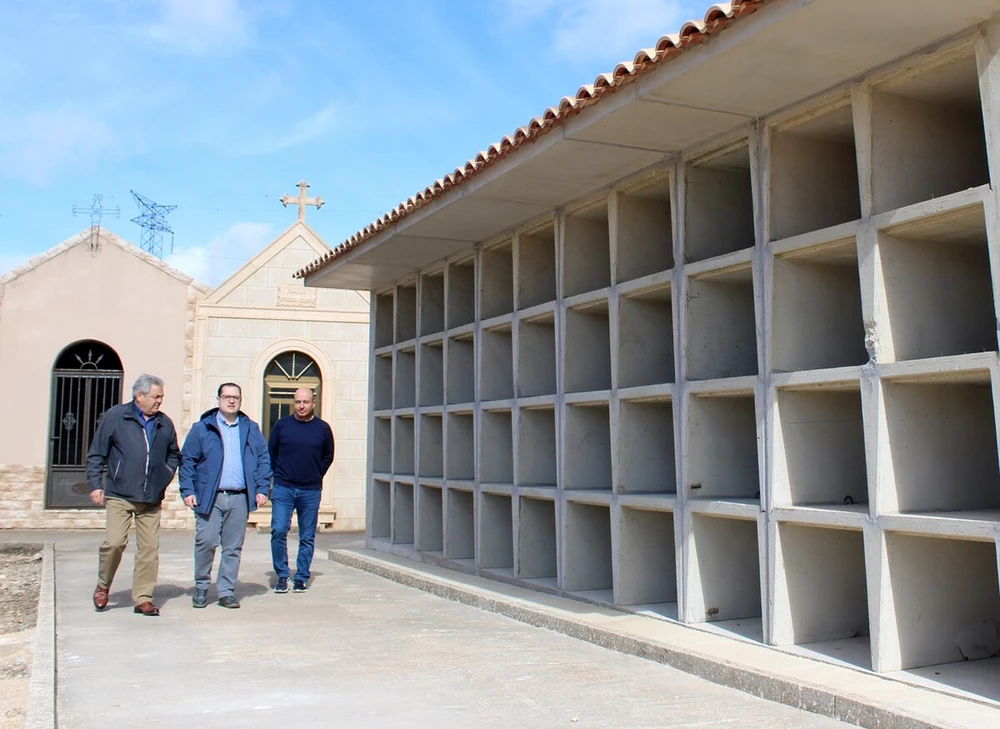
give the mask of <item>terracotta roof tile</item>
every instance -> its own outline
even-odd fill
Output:
[[[407,216],[413,211],[486,169],[528,143],[532,142],[580,111],[635,80],[689,47],[699,45],[707,37],[730,25],[735,20],[751,13],[771,0],[734,0],[730,3],[719,3],[709,7],[703,19],[685,22],[678,33],[661,36],[654,47],[639,50],[633,60],[619,63],[612,72],[600,74],[593,83],[580,87],[574,96],[565,96],[560,102],[498,142],[493,144],[460,167],[447,174],[356,233],[295,274],[299,279],[318,270]]]

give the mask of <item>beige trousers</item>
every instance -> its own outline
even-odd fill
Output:
[[[110,588],[128,542],[129,529],[134,520],[137,544],[133,576],[132,597],[135,606],[151,600],[158,576],[158,546],[161,511],[161,503],[149,504],[130,502],[119,498],[111,497],[105,500],[106,518],[106,537],[99,549],[99,566],[98,585],[106,589]]]

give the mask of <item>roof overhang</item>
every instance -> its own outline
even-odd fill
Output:
[[[844,83],[873,69],[914,53],[987,20],[1000,10],[1000,0],[776,0],[578,113],[548,133],[498,160],[488,169],[456,186],[304,277],[308,286],[378,290],[445,258],[496,237],[697,146]]]

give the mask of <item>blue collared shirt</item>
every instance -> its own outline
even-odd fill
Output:
[[[134,413],[139,421],[144,427],[147,443],[147,445],[151,443],[155,426],[156,420],[155,416],[146,416],[137,405],[133,401],[133,407]]]
[[[223,468],[219,485],[219,490],[241,490],[246,488],[241,452],[240,421],[240,416],[230,425],[221,414],[217,413],[217,423],[221,433],[224,452]]]

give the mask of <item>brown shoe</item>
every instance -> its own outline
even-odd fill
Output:
[[[104,588],[99,585],[95,589],[93,595],[93,603],[97,611],[102,611],[107,606],[109,598],[109,588]]]
[[[134,613],[149,616],[158,616],[160,613],[158,608],[150,601],[147,601],[134,606]]]

